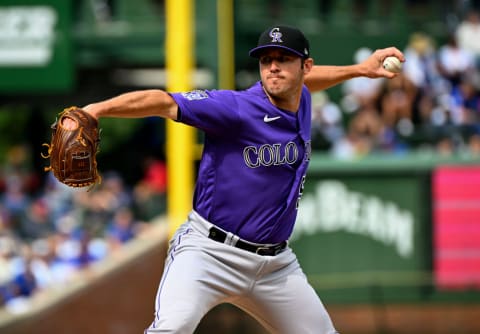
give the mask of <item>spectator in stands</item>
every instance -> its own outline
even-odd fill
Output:
[[[36,280],[31,267],[31,248],[27,245],[22,245],[22,247],[14,250],[11,253],[9,261],[8,276],[7,278],[0,287],[0,291],[1,295],[0,300],[12,310],[22,310],[26,306],[24,300],[32,295],[37,291],[38,287]]]
[[[167,189],[167,170],[165,162],[151,156],[145,157],[144,168],[144,178],[139,182],[144,182],[148,184],[152,189],[156,193],[165,194]]]
[[[401,122],[413,123],[413,118],[414,104],[418,93],[418,89],[408,77],[402,73],[392,80],[385,81],[384,90],[380,98],[381,114],[382,119],[385,126],[393,131],[397,130],[400,123]]]
[[[3,203],[0,200],[0,236],[7,233],[11,231],[12,225],[10,221],[10,218],[8,210],[4,207]]]
[[[11,282],[13,278],[12,266],[12,260],[14,256],[15,252],[16,243],[14,239],[10,236],[6,235],[3,232],[0,236],[0,306],[8,300],[13,296],[13,292]]]
[[[448,42],[439,48],[438,53],[438,66],[439,72],[450,84],[450,89],[454,89],[460,82],[461,78],[473,71],[475,71],[475,60],[473,54],[469,51],[458,45],[457,40],[454,34],[448,36]],[[478,38],[480,38],[479,34]]]
[[[32,264],[32,260],[31,247],[27,246],[22,247],[25,249],[22,255],[23,257],[23,267],[15,276],[12,283],[16,286],[15,290],[18,296],[30,297],[37,289],[37,283],[34,273],[33,275],[31,264]]]
[[[18,183],[20,188],[25,192],[31,194],[37,190],[39,183],[39,174],[32,170],[31,151],[28,145],[24,144],[17,144],[11,146],[8,150],[5,156],[6,160],[0,171],[3,177],[3,181],[8,187],[8,182],[12,182],[13,178],[17,184]]]
[[[135,213],[140,220],[149,221],[164,213],[166,209],[167,176],[167,170],[165,162],[152,156],[147,156],[143,164],[144,170],[143,178],[134,186],[133,197]]]
[[[19,234],[20,232],[20,223],[24,213],[27,209],[29,205],[30,199],[28,195],[22,187],[22,180],[20,175],[9,174],[6,180],[6,188],[4,193],[0,197],[0,205],[3,206],[8,213],[10,227],[12,228],[12,232]]]
[[[347,81],[342,84],[343,98],[342,96],[341,105],[346,112],[352,113],[360,109],[365,107],[369,108],[374,107],[377,103],[385,80],[382,78],[373,79],[364,77],[358,77]],[[361,63],[371,55],[372,51],[371,49],[364,47],[360,47],[354,54],[354,63]]]
[[[91,263],[95,262],[98,258],[94,257],[90,251],[89,246],[92,239],[91,234],[87,231],[85,231],[78,236],[77,237],[77,241],[79,246],[77,255],[74,257],[73,262],[77,269],[81,269],[89,267]]]
[[[67,213],[74,209],[73,197],[75,190],[59,182],[53,175],[53,173],[48,173],[46,176],[46,181],[41,193],[41,197],[43,198],[49,209],[51,218],[54,224],[63,216]]]
[[[22,236],[24,240],[29,241],[33,241],[33,240],[46,237],[54,232],[54,226],[51,220],[50,215],[49,208],[43,198],[38,198],[31,202],[28,206],[25,213],[22,217],[20,227]]]
[[[123,244],[134,238],[137,233],[138,229],[140,225],[138,223],[135,219],[131,210],[127,207],[123,207],[117,211],[114,215],[112,220],[108,224],[106,228],[105,234],[106,238],[113,249],[116,249]]]
[[[476,60],[476,66],[480,71],[480,13],[475,10],[470,10],[462,21],[458,26],[455,32],[456,37],[458,41],[459,46],[464,49],[471,52],[474,56]]]
[[[104,175],[102,182],[102,196],[105,196],[109,198],[109,201],[105,203],[106,205],[106,210],[113,213],[119,209],[124,207],[128,207],[132,205],[132,199],[131,194],[124,182],[121,176],[118,172],[110,171]]]
[[[323,91],[312,94],[312,120],[311,127],[312,149],[324,150],[329,149],[341,138],[344,136],[343,114],[339,106],[335,103],[329,100],[327,93]]]
[[[130,207],[133,203],[131,195],[126,188],[122,179],[116,172],[106,172],[103,177],[102,183],[90,192],[83,191],[74,193],[73,199],[80,218],[76,218],[81,224],[81,230],[89,232],[93,237],[101,234],[106,223],[112,218],[116,211],[124,207]]]
[[[480,132],[476,132],[478,133],[473,134],[468,140],[469,153],[474,157],[480,157]]]
[[[436,150],[437,154],[443,157],[449,157],[453,155],[455,151],[455,145],[452,139],[448,136],[442,136],[436,143]]]
[[[50,265],[53,258],[54,253],[54,249],[51,247],[52,243],[50,242],[51,236],[43,239],[38,239],[32,242],[31,246],[32,252],[31,269],[35,277],[37,285],[39,289],[44,289],[52,286],[56,283],[54,279],[52,271]]]
[[[452,89],[451,94],[451,117],[454,123],[458,125],[465,125],[477,128],[480,121],[480,94],[470,76],[465,74],[458,80],[460,80],[459,84]]]
[[[335,153],[338,154],[342,152],[338,149],[342,149],[344,154],[350,150],[351,157],[359,157],[374,153],[391,153],[396,154],[405,152],[407,147],[400,139],[395,129],[386,126],[376,106],[366,106],[361,109],[352,117],[348,126],[348,136],[341,142],[341,146],[337,146]]]
[[[54,279],[57,284],[64,284],[69,282],[74,278],[78,271],[78,269],[84,269],[83,262],[79,260],[82,250],[81,242],[71,234],[58,234],[55,238],[55,255],[51,261],[50,266]]]
[[[407,60],[403,65],[403,72],[408,80],[412,82],[418,90],[421,95],[425,94],[436,95],[444,93],[449,89],[445,86],[445,82],[438,72],[437,65],[437,59],[435,43],[430,36],[422,32],[417,32],[412,34],[411,35],[407,46],[404,52]]]
[[[334,143],[334,144],[330,150],[331,155],[336,158],[345,160],[361,158],[367,156],[371,151],[371,144],[368,139],[349,129],[346,134],[346,135]]]
[[[345,136],[339,140],[336,141],[332,147],[331,152],[335,157],[342,159],[348,159],[364,157],[373,152],[377,144],[380,134],[382,131],[384,126],[378,110],[373,106],[364,106],[355,113],[350,120],[347,126],[347,131]]]

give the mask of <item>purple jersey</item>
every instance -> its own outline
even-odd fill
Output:
[[[224,230],[231,232],[248,241],[259,243],[277,243],[288,239],[292,231],[297,213],[298,202],[301,196],[311,151],[310,143],[311,97],[307,88],[303,87],[299,109],[296,113],[277,108],[269,100],[259,81],[248,90],[240,91],[221,90],[197,91],[171,94],[179,106],[179,121],[205,131],[205,143],[195,191],[193,207],[203,217]]]

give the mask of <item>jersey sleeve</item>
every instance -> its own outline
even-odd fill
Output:
[[[200,129],[208,133],[220,135],[225,134],[231,134],[232,130],[238,129],[239,121],[239,113],[234,95],[232,91],[222,90],[216,91],[198,90],[181,93],[172,93],[171,95],[179,106],[179,117],[177,121]]]

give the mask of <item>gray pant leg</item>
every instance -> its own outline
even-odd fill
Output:
[[[318,296],[307,280],[293,252],[289,249],[283,253],[273,258],[271,263],[265,266],[263,275],[258,279],[250,295],[239,300],[237,305],[255,318],[272,333],[297,334],[332,334],[337,333],[323,304]]]
[[[155,302],[155,318],[151,325],[145,332],[145,334],[161,333],[192,334],[204,315],[220,301],[223,297],[217,290],[211,289],[207,283],[201,279],[209,276],[204,272],[209,266],[202,263],[204,255],[189,241],[191,230],[181,228],[181,229],[172,240],[162,278],[160,282]]]

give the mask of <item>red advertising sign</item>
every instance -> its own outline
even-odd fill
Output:
[[[480,289],[480,166],[443,166],[434,171],[432,183],[433,191],[433,226],[434,248],[434,278],[437,287],[441,289]]]

